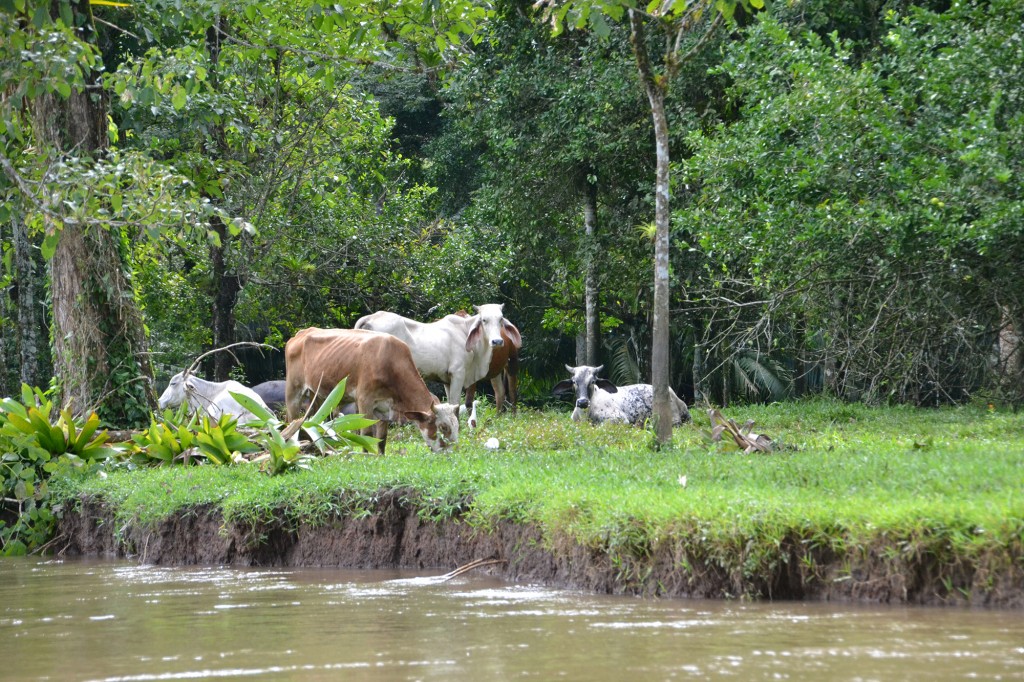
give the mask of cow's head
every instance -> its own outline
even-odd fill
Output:
[[[600,388],[612,393],[617,392],[617,387],[610,381],[596,375],[603,369],[603,365],[595,367],[589,366],[582,366],[574,367],[566,365],[566,369],[572,374],[572,378],[560,382],[554,386],[552,393],[556,395],[564,395],[573,391],[576,396],[575,406],[580,409],[585,409],[589,408],[594,391]]]
[[[183,372],[180,372],[172,377],[167,387],[158,400],[158,405],[161,410],[170,407],[176,407],[182,404],[186,398],[186,384]]]
[[[410,420],[416,422],[425,440],[432,451],[437,452],[457,442],[459,431],[459,422],[458,415],[461,406],[444,403],[435,403],[429,413],[414,411],[405,412],[405,417]]]
[[[503,317],[503,304],[487,304],[479,306],[474,306],[477,314],[471,318],[473,322],[466,343],[466,350],[471,351],[482,341],[485,346],[503,346],[505,342],[502,333],[502,329],[516,348],[521,347],[521,338],[518,329]]]

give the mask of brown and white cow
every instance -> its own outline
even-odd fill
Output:
[[[465,317],[452,314],[434,322],[422,323],[384,310],[359,318],[354,328],[372,330],[392,334],[409,345],[417,369],[425,379],[439,381],[445,385],[448,401],[455,404],[459,402],[463,388],[474,384],[485,377],[490,370],[493,351],[505,345],[506,336],[517,346],[521,344],[520,332],[504,317],[501,304],[488,304],[475,307],[476,315]]]
[[[500,411],[506,408],[506,400],[514,414],[518,397],[518,380],[519,352],[521,348],[521,336],[518,329],[509,321],[506,328],[505,324],[500,331],[505,344],[493,347],[489,367],[482,380],[490,381],[494,392],[496,410]],[[466,384],[466,409],[470,409],[473,405],[476,389],[476,382]],[[457,315],[468,315],[461,310]]]
[[[417,371],[408,345],[392,335],[370,331],[356,330],[308,328],[298,332],[285,346],[287,418],[292,420],[302,415],[307,401],[311,402],[314,410],[342,379],[348,378],[341,408],[355,404],[357,412],[377,420],[372,435],[380,440],[379,453],[385,452],[389,418],[405,418],[416,423],[431,450],[438,451],[457,441],[459,428],[458,406],[438,403]]]

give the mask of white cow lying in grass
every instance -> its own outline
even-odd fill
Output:
[[[653,405],[653,387],[649,384],[636,384],[618,387],[608,380],[597,376],[604,366],[583,366],[573,367],[566,365],[566,369],[572,374],[572,378],[558,383],[552,390],[557,396],[575,391],[576,399],[572,419],[578,421],[587,415],[592,423],[608,422],[641,425],[651,418]],[[669,388],[672,405],[673,424],[677,425],[689,421],[690,417],[687,405]]]
[[[217,420],[224,414],[235,416],[240,426],[259,419],[256,415],[249,411],[230,395],[230,391],[245,395],[266,408],[265,403],[259,395],[251,389],[236,381],[216,382],[207,381],[193,375],[182,372],[175,375],[159,399],[159,408],[176,407],[187,401],[191,412],[208,415]]]

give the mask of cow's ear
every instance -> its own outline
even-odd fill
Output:
[[[407,420],[414,421],[420,424],[428,423],[431,419],[431,415],[427,413],[419,411],[407,411],[403,413]]]
[[[466,352],[471,352],[476,345],[480,342],[483,334],[483,327],[478,317],[476,322],[471,329],[466,341],[465,348]]]
[[[600,388],[610,393],[617,393],[617,388],[614,383],[606,379],[600,378],[595,379],[595,384]]]
[[[503,327],[516,350],[521,349],[522,339],[519,330],[510,322],[502,317]]]
[[[574,383],[570,380],[564,380],[559,382],[553,387],[552,392],[553,395],[563,395],[574,391]]]

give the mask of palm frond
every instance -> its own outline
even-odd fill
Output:
[[[753,351],[741,351],[732,358],[732,374],[734,390],[749,399],[775,401],[788,397],[792,388],[792,374],[779,363],[767,355]]]
[[[609,359],[606,365],[605,373],[612,382],[621,385],[633,384],[641,382],[641,372],[635,351],[636,345],[631,337],[619,337],[610,340],[607,345],[609,352]]]

